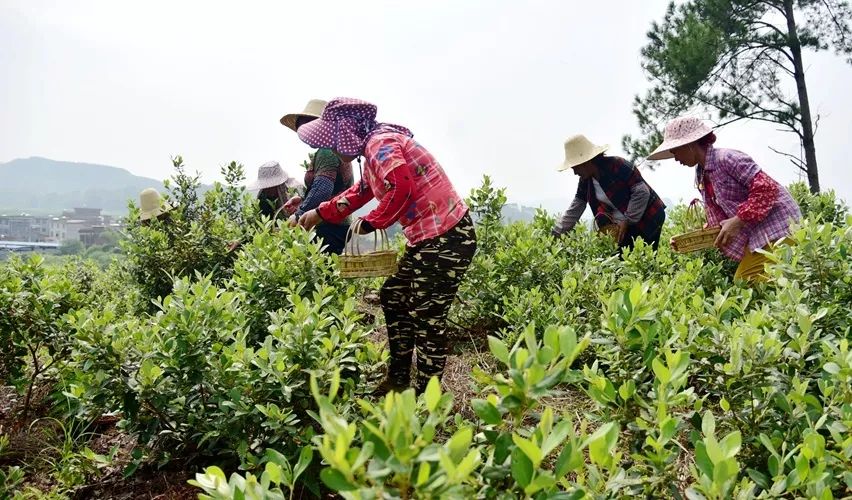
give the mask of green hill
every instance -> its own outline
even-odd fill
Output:
[[[75,206],[101,208],[108,212],[125,213],[128,199],[136,199],[140,191],[149,187],[162,189],[163,185],[161,181],[132,174],[124,169],[103,165],[58,161],[39,157],[23,158],[0,164],[0,207],[31,212],[55,212]]]

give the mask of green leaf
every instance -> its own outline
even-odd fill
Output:
[[[348,482],[341,472],[331,468],[325,468],[320,473],[320,477],[324,484],[334,491],[350,491],[355,490],[356,486]]]
[[[571,433],[573,429],[572,422],[569,420],[563,420],[559,422],[547,436],[542,443],[541,450],[543,457],[547,456],[559,445],[564,442],[565,438]]]
[[[621,384],[618,390],[618,393],[622,400],[626,402],[635,394],[636,386],[635,382],[631,379]]]
[[[276,485],[280,485],[282,481],[282,471],[281,466],[275,463],[271,462],[267,462],[265,466],[265,472],[268,476],[269,480]]]
[[[770,486],[770,482],[768,477],[764,474],[754,469],[750,468],[747,469],[747,473],[752,480],[759,486],[764,489],[768,489]]]
[[[500,340],[492,336],[488,336],[489,348],[494,357],[507,366],[509,363],[509,352],[505,344]]]
[[[420,465],[417,477],[416,484],[418,486],[422,486],[429,480],[431,472],[430,462],[422,462]]]
[[[824,370],[828,373],[832,375],[838,375],[841,369],[840,368],[836,363],[832,362],[827,362],[823,367]]]
[[[523,451],[519,448],[514,448],[512,452],[511,466],[512,476],[517,483],[523,488],[526,488],[531,482],[534,469],[532,463]]]
[[[524,329],[523,336],[524,341],[530,353],[535,356],[538,350],[538,343],[536,337],[535,326],[535,322],[533,321]]]
[[[636,282],[632,287],[629,293],[629,300],[631,305],[635,307],[635,305],[639,303],[644,292],[643,288],[641,283]]]
[[[660,427],[660,437],[663,442],[667,442],[675,435],[678,423],[678,419],[670,417],[667,417],[664,421]]]
[[[659,358],[654,358],[652,362],[652,367],[654,372],[657,379],[660,383],[664,385],[668,383],[671,379],[671,375],[669,370],[662,362]]]
[[[583,455],[579,450],[575,449],[572,443],[566,443],[556,462],[554,469],[555,474],[558,479],[562,478],[567,473],[577,469],[583,465]]]
[[[424,395],[427,406],[430,413],[434,413],[436,410],[442,396],[440,384],[438,377],[433,376],[430,380],[428,384]]]
[[[607,464],[611,460],[613,451],[618,439],[618,424],[611,422],[604,425],[600,428],[587,439],[589,455],[593,462],[599,465]]]
[[[313,448],[310,446],[305,446],[301,450],[297,464],[294,470],[293,477],[294,483],[298,477],[303,473],[312,462],[313,454]]]
[[[700,441],[695,445],[695,460],[696,466],[701,473],[703,475],[709,478],[713,477],[714,466],[707,453],[704,442]]]
[[[577,341],[576,332],[571,328],[560,329],[560,350],[565,358],[572,361],[575,356],[575,350],[577,346]]]
[[[732,458],[739,452],[741,445],[741,435],[739,431],[733,431],[724,438],[720,444],[722,450],[726,459]]]
[[[807,479],[809,475],[810,469],[809,462],[803,453],[797,456],[795,463],[795,469],[799,479],[800,483],[804,483]]]
[[[761,441],[768,451],[774,455],[779,455],[775,448],[772,444],[772,440],[765,434],[761,433],[757,438]]]
[[[537,468],[543,459],[542,452],[535,443],[516,434],[512,434],[513,441],[531,461],[533,466]]]
[[[711,437],[715,435],[715,420],[712,412],[708,411],[704,414],[702,422],[702,433],[706,436]]]
[[[471,401],[471,405],[475,414],[485,423],[491,425],[499,425],[502,421],[502,417],[498,409],[488,401],[480,399],[475,399]]]
[[[471,443],[473,435],[471,427],[466,427],[458,430],[447,442],[445,446],[453,462],[458,463],[463,458]]]

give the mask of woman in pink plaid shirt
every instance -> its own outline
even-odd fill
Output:
[[[698,118],[680,117],[668,122],[664,134],[664,142],[647,158],[654,160],[673,158],[685,166],[696,166],[696,185],[703,197],[707,215],[708,226],[721,226],[720,232],[714,244],[728,257],[740,262],[735,274],[735,278],[748,280],[765,279],[764,265],[769,259],[757,250],[769,250],[774,243],[787,237],[790,233],[790,224],[801,219],[800,209],[787,190],[763,171],[750,156],[737,150],[714,148],[716,137],[711,128]]]

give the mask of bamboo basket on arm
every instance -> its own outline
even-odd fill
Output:
[[[346,241],[343,254],[339,256],[340,274],[342,278],[385,277],[394,274],[397,269],[397,251],[391,248],[386,231],[382,229],[374,231],[373,251],[362,252],[359,238],[362,220],[357,218],[352,224],[347,232]]]

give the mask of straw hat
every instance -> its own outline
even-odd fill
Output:
[[[247,189],[251,191],[260,191],[267,188],[278,186],[284,184],[289,188],[301,187],[300,182],[294,178],[289,176],[282,168],[278,162],[274,161],[270,161],[262,165],[258,169],[257,180]]]
[[[173,209],[173,207],[164,200],[156,189],[151,188],[147,188],[140,193],[140,220],[147,220],[158,217],[163,214]]]
[[[292,113],[284,116],[279,120],[283,125],[295,131],[296,131],[296,122],[298,118],[303,117],[319,118],[327,104],[326,100],[312,99],[307,104],[303,112],[301,113]]]
[[[607,145],[599,146],[594,144],[583,135],[576,135],[567,139],[564,144],[565,152],[565,161],[558,167],[557,171],[563,171],[586,162],[606,151],[610,147]]]
[[[673,158],[672,149],[694,142],[711,133],[713,130],[700,119],[692,117],[679,117],[672,120],[666,125],[664,133],[664,140],[647,159],[652,160],[660,160]]]

